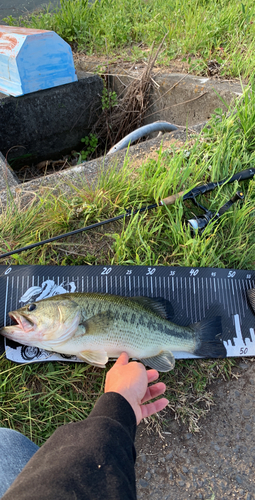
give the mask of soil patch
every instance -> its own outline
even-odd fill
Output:
[[[218,380],[214,382],[210,388],[214,395],[215,404],[206,418],[201,424],[201,429],[199,433],[189,434],[187,427],[178,424],[169,411],[166,416],[166,426],[163,430],[162,440],[156,432],[148,435],[144,423],[138,427],[136,443],[137,455],[136,471],[138,499],[169,500],[187,500],[188,498],[210,500],[225,500],[232,498],[243,500],[253,500],[255,496],[255,364],[251,361],[240,361],[238,370],[240,377],[227,382]]]

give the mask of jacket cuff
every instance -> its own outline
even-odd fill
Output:
[[[114,392],[107,392],[102,395],[96,403],[93,409],[88,418],[93,417],[97,417],[101,416],[108,417],[118,422],[126,428],[127,428],[133,439],[135,438],[137,424],[136,423],[136,417],[133,409],[126,399],[118,393]]]

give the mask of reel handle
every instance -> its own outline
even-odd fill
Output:
[[[218,215],[218,217],[222,216],[235,202],[239,200],[243,200],[244,199],[244,195],[241,191],[237,191],[235,195],[225,204],[220,208],[217,215]]]

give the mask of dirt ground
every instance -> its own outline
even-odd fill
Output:
[[[190,434],[185,426],[180,426],[169,413],[169,423],[163,431],[163,440],[155,432],[148,434],[143,423],[138,428],[136,441],[137,459],[136,471],[138,500],[150,499],[157,500],[185,500],[190,498],[205,500],[223,500],[231,498],[242,500],[255,500],[255,363],[247,360],[240,360],[239,367],[240,377],[226,382],[221,380],[215,381],[210,388],[214,395],[215,404],[206,418],[201,422],[200,433]]]

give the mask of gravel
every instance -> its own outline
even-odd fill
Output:
[[[211,410],[207,418],[201,422],[200,432],[192,435],[185,426],[178,425],[173,419],[173,415],[169,413],[166,418],[168,422],[167,427],[163,431],[163,439],[156,433],[147,434],[145,424],[139,424],[136,443],[137,455],[136,471],[138,500],[178,500],[196,499],[209,500],[225,500],[229,499],[244,500],[255,500],[255,395],[254,391],[255,377],[255,364],[249,361],[240,361],[240,377],[227,382],[217,381],[211,386],[214,396],[215,405]]]

